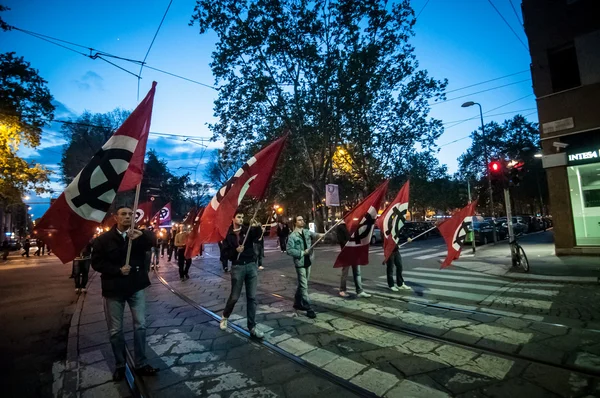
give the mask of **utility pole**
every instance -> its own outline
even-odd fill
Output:
[[[475,253],[476,251],[476,246],[474,228],[474,221],[472,216],[471,218],[471,229],[472,235],[471,239],[472,243],[472,252]],[[470,180],[471,179],[467,178],[468,199],[468,201],[469,205],[472,201],[471,191],[470,184]]]

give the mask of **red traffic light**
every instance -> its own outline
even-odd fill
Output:
[[[490,163],[489,167],[492,172],[500,172],[502,168],[501,163],[497,161],[494,161]]]

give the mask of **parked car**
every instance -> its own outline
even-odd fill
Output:
[[[8,239],[9,243],[9,250],[13,251],[22,249],[21,248],[21,244],[19,240],[15,239]]]
[[[494,223],[490,222],[475,222],[472,227],[474,231],[474,235],[476,244],[486,244],[493,241],[494,227],[495,227]],[[496,232],[498,240],[502,240],[506,238],[506,232],[496,226]]]
[[[513,231],[516,234],[523,234],[528,232],[528,225],[524,223],[523,218],[520,216],[514,216],[516,217],[512,217]],[[506,229],[506,234],[508,234],[508,226],[507,219],[508,218],[504,217],[503,218],[499,218],[498,221],[502,223],[502,230]]]
[[[378,243],[382,243],[383,239],[382,233],[380,229],[376,226],[375,226],[371,237],[370,244],[373,245],[377,244]]]

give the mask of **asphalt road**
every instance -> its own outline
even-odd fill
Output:
[[[0,389],[2,397],[52,397],[52,369],[54,362],[65,360],[68,332],[72,313],[75,307],[76,298],[73,279],[68,278],[71,271],[71,265],[62,265],[55,256],[47,256],[40,258],[36,257],[24,258],[11,256],[9,261],[0,265],[0,350],[2,359],[0,363]]]

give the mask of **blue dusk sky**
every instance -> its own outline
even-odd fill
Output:
[[[457,172],[457,159],[470,145],[469,134],[480,126],[478,107],[460,108],[463,101],[481,102],[486,123],[493,120],[500,122],[518,113],[526,115],[529,120],[537,122],[537,112],[529,71],[530,57],[528,51],[494,9],[493,4],[526,46],[527,40],[521,22],[520,1],[491,0],[412,0],[412,7],[419,16],[411,43],[415,48],[420,67],[437,79],[448,79],[448,101],[431,107],[430,116],[442,120],[446,129],[438,141],[440,162],[447,165],[450,172]],[[141,1],[91,0],[86,1],[0,0],[12,10],[2,13],[6,22],[19,28],[65,40],[131,59],[142,60],[168,4],[168,0]],[[79,115],[85,110],[93,112],[108,112],[118,107],[131,110],[137,105],[138,82],[137,78],[99,59],[94,60],[17,31],[0,33],[0,52],[14,51],[32,64],[47,81],[57,108],[55,118],[61,120]],[[148,65],[210,85],[215,83],[209,65],[216,38],[212,32],[200,35],[197,27],[188,25],[195,5],[195,0],[174,0],[147,60]],[[210,138],[208,124],[214,122],[213,101],[218,97],[213,89],[144,68],[140,88],[140,98],[144,97],[154,79],[158,82],[151,132]],[[208,150],[180,138],[151,135],[148,145],[166,160],[174,173],[182,174],[198,167],[197,179],[203,179],[203,166],[219,143],[211,143]],[[38,161],[57,173],[64,139],[60,133],[60,124],[54,123],[44,131],[41,145],[34,150],[22,149],[20,154],[30,160]],[[32,205],[35,218],[42,215],[48,205]],[[55,174],[53,186],[55,198],[63,189]],[[118,64],[137,74],[140,67],[126,62]],[[468,88],[463,87],[508,75],[512,76]],[[31,198],[36,204],[49,199]],[[453,122],[473,118],[459,124]]]

